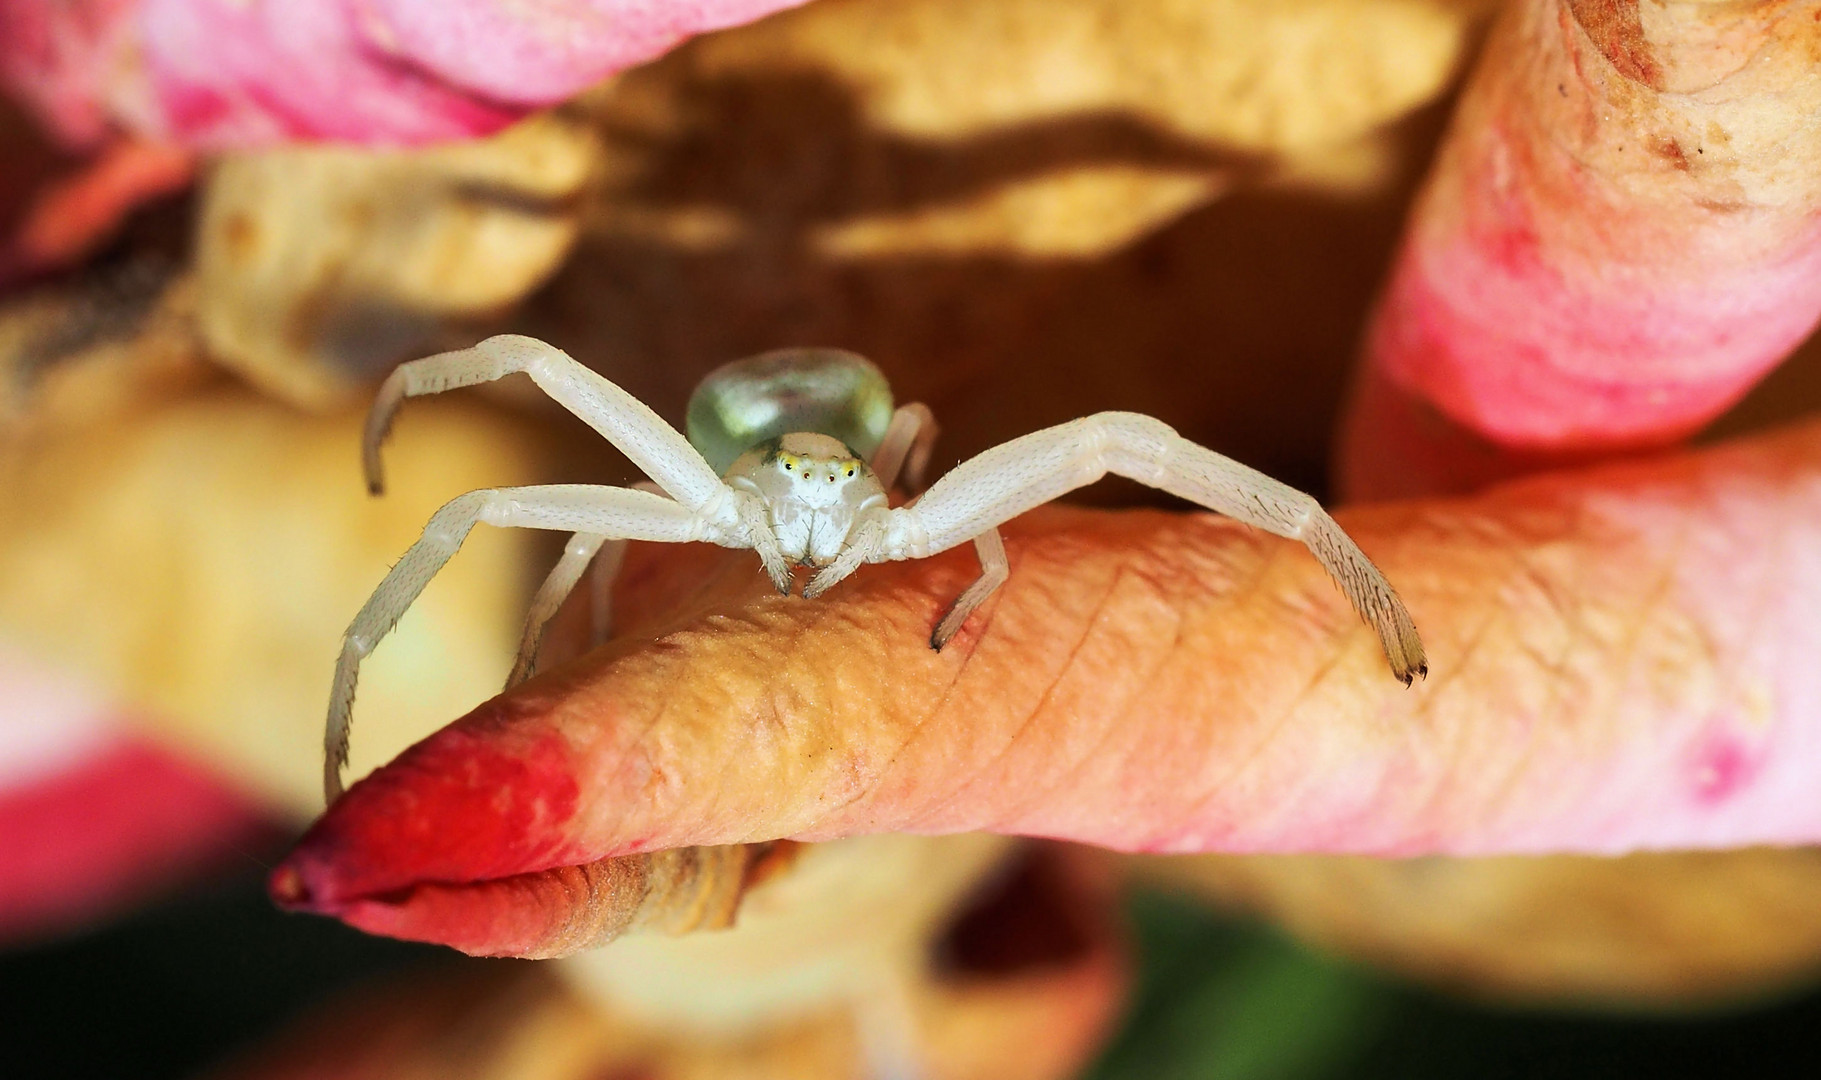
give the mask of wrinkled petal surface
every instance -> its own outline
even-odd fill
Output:
[[[1058,837],[1139,852],[1579,853],[1821,840],[1821,805],[1810,794],[1821,743],[1811,616],[1821,591],[1821,425],[1715,450],[1513,484],[1474,499],[1371,508],[1342,519],[1405,596],[1431,648],[1432,677],[1408,692],[1385,672],[1374,641],[1302,549],[1205,515],[1049,509],[1008,528],[1011,580],[944,653],[922,644],[941,607],[976,571],[966,556],[871,568],[819,603],[765,595],[747,554],[683,549],[652,555],[622,591],[633,634],[481,707],[358,785],[331,809],[281,868],[293,906],[333,914],[382,897],[400,927],[434,890],[672,847],[894,831],[990,831]]]

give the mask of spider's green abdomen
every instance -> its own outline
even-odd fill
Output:
[[[687,438],[718,474],[725,474],[736,458],[751,447],[795,432],[817,433],[837,439],[865,459],[875,451],[889,426],[894,406],[890,388],[880,369],[858,354],[829,348],[782,349],[729,363],[708,374],[692,396],[687,409]]]

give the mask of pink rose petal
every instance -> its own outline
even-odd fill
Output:
[[[17,940],[75,927],[139,899],[235,851],[238,844],[271,841],[270,819],[250,800],[196,764],[132,734],[105,705],[76,686],[48,675],[14,654],[0,653],[0,941]]]
[[[1821,89],[1821,25],[1807,6],[1660,4],[1641,10],[1636,0],[1527,0],[1511,5],[1487,48],[1418,206],[1366,349],[1377,376],[1501,446],[1553,453],[1657,445],[1685,436],[1727,408],[1813,329],[1821,315]]]
[[[10,0],[0,7],[0,80],[34,107],[63,138],[77,145],[94,144],[114,125],[152,137],[212,148],[324,139],[381,144],[417,144],[487,134],[540,107],[563,100],[616,71],[652,58],[693,34],[755,19],[803,0],[700,0],[690,4],[645,0],[181,0]]]

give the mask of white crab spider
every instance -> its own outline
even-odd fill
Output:
[[[607,541],[705,542],[754,550],[778,591],[789,594],[794,565],[816,569],[802,595],[815,598],[865,563],[922,558],[973,540],[983,573],[951,606],[931,633],[930,645],[939,650],[1009,573],[997,525],[1110,473],[1120,474],[1308,546],[1380,639],[1395,676],[1408,685],[1428,668],[1412,618],[1380,572],[1312,497],[1180,437],[1160,420],[1134,413],[1102,412],[1002,443],[952,469],[911,504],[890,509],[886,494],[905,465],[915,480],[936,431],[927,408],[913,404],[894,410],[882,376],[868,361],[838,350],[790,350],[737,361],[711,375],[691,400],[689,418],[695,445],[630,394],[554,347],[527,337],[504,334],[466,349],[403,364],[387,379],[369,415],[363,450],[369,487],[381,491],[379,446],[402,399],[527,373],[550,396],[613,443],[661,488],[559,485],[480,490],[457,497],[438,511],[353,620],[337,663],[325,736],[325,795],[339,796],[358,666],[478,523],[571,531],[574,535],[534,600],[509,686],[529,676],[544,626]],[[617,545],[597,581],[610,577],[618,562]]]

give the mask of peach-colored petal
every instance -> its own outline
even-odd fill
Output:
[[[756,868],[765,864],[771,844],[681,848],[647,854],[606,858],[580,865],[462,885],[426,884],[414,889],[410,904],[401,905],[385,895],[359,899],[342,906],[336,913],[349,924],[373,934],[441,943],[474,955],[550,958],[598,947],[635,928],[680,933],[731,926]],[[300,874],[283,867],[272,876],[271,894],[280,907],[310,911],[313,901]]]
[[[1515,484],[1472,500],[1374,508],[1344,520],[1404,595],[1431,645],[1432,678],[1408,692],[1387,675],[1372,638],[1301,549],[1206,515],[1045,510],[1010,527],[1011,582],[954,644],[938,655],[921,644],[942,605],[975,571],[964,555],[871,569],[818,603],[765,595],[748,554],[682,549],[636,564],[623,599],[634,633],[484,706],[372,776],[330,809],[285,864],[298,906],[333,914],[374,896],[408,909],[425,883],[455,886],[671,847],[891,831],[990,831],[1058,837],[1136,851],[1344,851],[1389,854],[1585,851],[1812,842],[1821,838],[1821,803],[1810,796],[1821,744],[1811,616],[1821,596],[1821,425],[1716,450]]]

